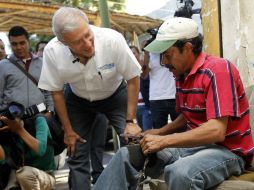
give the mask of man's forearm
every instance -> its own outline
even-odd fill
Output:
[[[228,119],[228,117],[221,117],[223,118],[211,119],[209,120],[198,127],[197,128],[180,133],[173,133],[175,134],[165,136],[165,147],[169,147],[168,148],[172,147],[177,148],[181,148],[201,146],[209,144],[219,143],[224,142],[227,129]]]
[[[187,123],[183,115],[181,113],[175,120],[170,123],[169,123],[163,127],[159,129],[159,135],[166,135],[174,133],[184,128],[185,126],[186,128],[186,123]]]
[[[128,95],[127,112],[127,119],[132,119],[136,118],[136,112],[138,100],[138,96],[140,84],[140,79],[138,76],[134,78],[127,81],[128,85]]]
[[[65,132],[67,132],[71,130],[72,130],[71,124],[68,116],[66,107],[64,97],[63,91],[54,91],[56,92],[52,92],[52,95],[54,102],[57,113],[63,126]]]

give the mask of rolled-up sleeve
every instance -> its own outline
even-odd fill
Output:
[[[124,38],[121,34],[118,34],[117,38],[115,38],[111,45],[112,45],[112,49],[114,52],[112,55],[114,60],[115,60],[116,67],[119,73],[121,73],[121,74],[125,80],[129,80],[137,76],[140,76],[141,72],[141,67],[134,55],[128,46],[125,39]]]

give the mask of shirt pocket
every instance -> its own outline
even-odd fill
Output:
[[[110,63],[108,64],[107,64],[102,67],[98,68],[98,73],[100,77],[103,81],[104,83],[107,82],[107,83],[110,82],[114,82],[116,78],[115,78],[117,74],[117,71],[114,63]]]
[[[206,101],[205,94],[203,89],[192,89],[183,93],[182,96],[183,97],[182,99],[183,101],[181,103],[183,108],[191,110],[195,112],[202,112],[206,110]]]

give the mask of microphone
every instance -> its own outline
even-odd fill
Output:
[[[81,60],[77,57],[78,58],[75,58],[72,62],[73,64],[80,61]]]

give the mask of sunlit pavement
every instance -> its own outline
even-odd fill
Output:
[[[56,179],[56,190],[66,190],[70,189],[68,187],[68,179],[69,169],[60,169],[62,170],[58,170],[55,175]]]
[[[63,168],[58,170],[55,172],[56,184],[56,190],[66,190],[70,189],[68,187],[68,178],[69,170],[66,164],[65,164]],[[107,164],[113,156],[114,154],[114,152],[110,150],[111,151],[105,151],[103,159],[103,164],[105,168]]]
[[[56,190],[68,190],[68,178],[69,170],[65,164],[63,168],[58,170],[55,172],[56,182]],[[107,164],[113,156],[114,154],[115,153],[111,150],[107,151],[106,150],[104,154],[103,161],[104,166],[105,168]],[[145,185],[143,189],[144,190],[150,190],[149,186],[147,185]]]
[[[57,171],[56,180],[56,190],[69,190],[68,185],[68,176],[69,170],[67,169],[61,169],[63,170],[59,170]],[[143,188],[143,190],[150,190],[149,185],[145,185]]]

